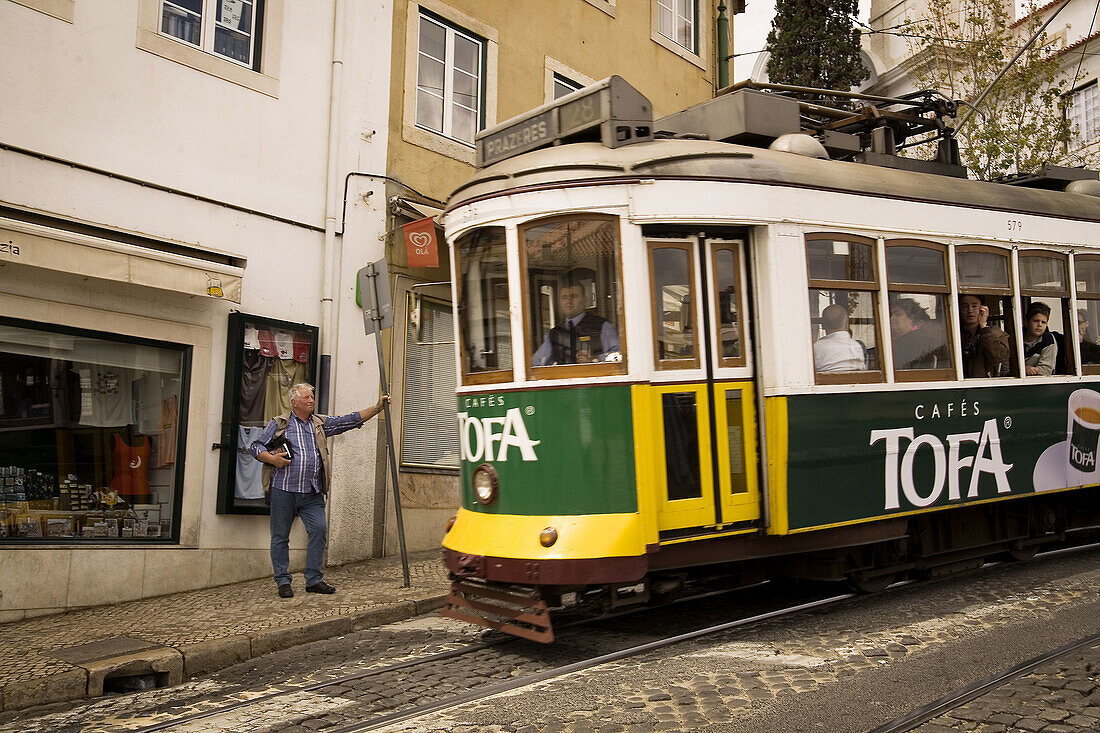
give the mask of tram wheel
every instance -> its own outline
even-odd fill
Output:
[[[889,573],[872,577],[867,577],[860,573],[855,573],[848,576],[847,580],[850,586],[857,592],[867,594],[877,593],[887,588],[897,578],[896,574]]]

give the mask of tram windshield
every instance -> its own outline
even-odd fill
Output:
[[[605,216],[560,218],[534,223],[522,229],[521,237],[526,259],[526,279],[529,320],[528,344],[532,367],[567,365],[604,365],[598,372],[621,373],[625,370],[623,345],[620,338],[622,305],[619,264],[617,219]]]
[[[459,317],[463,373],[467,375],[497,372],[504,372],[502,379],[510,378],[512,363],[505,229],[498,227],[488,227],[465,234],[457,240],[458,266],[461,273],[458,313]]]

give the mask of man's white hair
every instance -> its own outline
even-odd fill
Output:
[[[297,383],[289,388],[287,395],[288,395],[288,403],[292,400],[300,396],[300,389],[308,390],[311,394],[315,391],[313,386],[307,383]]]

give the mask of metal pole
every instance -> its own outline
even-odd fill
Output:
[[[726,15],[726,6],[724,0],[720,0],[718,5],[717,34],[718,88],[722,89],[729,85],[729,21]]]
[[[389,402],[384,402],[384,410],[387,444],[387,452],[390,470],[403,571],[403,587],[410,587],[410,575],[405,538],[393,438]],[[381,341],[382,331],[381,325],[382,317],[378,296],[377,283],[378,273],[373,263],[368,266],[367,276],[371,279],[370,295],[372,310],[372,318],[375,322],[375,336],[379,369],[380,387],[383,394],[389,393]]]

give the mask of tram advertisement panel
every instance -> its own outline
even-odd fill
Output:
[[[474,511],[518,515],[574,515],[608,513],[631,513],[637,510],[631,416],[631,399],[629,386],[610,386],[458,395],[458,421],[464,508]],[[470,479],[472,471],[484,462],[493,466],[499,478],[499,499],[486,507],[473,498]]]
[[[1097,461],[1100,438],[1100,385],[1031,385],[933,391],[795,396],[788,398],[788,471],[787,494],[789,529],[795,530],[1047,491],[1100,483]]]

